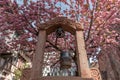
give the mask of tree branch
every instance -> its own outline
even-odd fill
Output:
[[[87,39],[89,39],[92,26],[93,22],[93,16],[94,12],[93,14],[94,11],[92,11],[91,14],[92,14],[90,24],[87,36],[88,37],[84,40],[87,41],[89,40]]]
[[[48,40],[47,41],[48,43],[53,46],[53,47],[61,52],[62,52],[62,50],[56,46]]]
[[[29,21],[25,15],[24,13],[23,16],[26,21],[30,26],[36,33],[33,34],[38,35],[38,29],[37,31]],[[30,29],[29,31],[31,32]],[[24,11],[23,10],[23,12],[24,12]]]
[[[87,37],[85,40],[86,43],[89,39],[91,30],[93,24],[93,20],[94,16],[93,18],[94,14],[95,9],[96,11],[97,5],[99,1],[98,0],[95,4],[95,6],[94,6],[92,11],[91,14],[91,19],[89,28],[88,32]]]

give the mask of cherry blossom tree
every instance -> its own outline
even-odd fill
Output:
[[[17,2],[20,0],[0,0],[0,45],[1,45],[0,49],[0,53],[2,53],[8,51],[14,50],[18,51],[21,50],[29,52],[33,51],[34,53],[37,40],[40,24],[50,20],[54,18],[54,17],[63,16],[73,20],[79,23],[84,26],[84,35],[88,57],[93,57],[94,61],[95,59],[100,57],[101,50],[103,54],[108,54],[108,56],[110,52],[106,53],[105,49],[112,48],[116,48],[119,49],[120,41],[120,4],[120,0],[21,0],[21,2]],[[54,33],[47,37],[52,41],[55,38]],[[68,39],[72,39],[73,35],[67,35]],[[10,37],[10,34],[14,34],[13,37]],[[113,53],[115,49],[112,49],[111,53],[112,51]],[[119,51],[115,53],[115,54],[119,54]],[[9,40],[10,38],[10,41],[6,41],[6,39]],[[70,40],[73,41],[74,43],[74,40]]]
[[[120,5],[119,6],[120,2],[119,0],[23,0],[23,3],[21,0],[21,5],[18,1],[20,0],[1,0],[0,3],[0,35],[6,37],[6,38],[10,38],[13,39],[9,42],[9,46],[6,42],[6,40],[0,39],[1,44],[2,46],[0,50],[0,52],[6,51],[10,51],[12,49],[16,50],[33,51],[35,50],[35,45],[37,41],[37,37],[40,25],[40,24],[52,19],[55,17],[62,16],[67,17],[77,22],[82,24],[84,27],[84,34],[86,45],[87,52],[89,57],[92,57],[90,56],[97,58],[99,51],[108,47],[108,46],[115,45],[119,46],[120,42],[120,25],[119,27],[120,19],[120,9],[119,11]],[[9,37],[9,34],[11,34],[11,31],[14,35],[14,37]],[[4,48],[3,47],[7,47],[10,49]],[[49,37],[52,38],[52,36]],[[39,28],[38,26],[39,23]]]

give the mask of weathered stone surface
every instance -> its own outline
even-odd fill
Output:
[[[40,31],[41,29],[44,30],[42,29],[46,30],[47,34],[49,34],[54,31],[55,31],[55,29],[59,26],[60,26],[65,30],[73,34],[75,34],[75,31],[78,30],[83,30],[83,29],[80,23],[76,23],[76,22],[69,19],[65,17],[57,17],[52,20],[48,21],[47,22],[42,24],[38,24]]]
[[[90,78],[85,78],[77,77],[42,77],[38,79],[33,79],[36,80],[94,80]]]
[[[76,31],[76,35],[77,49],[77,58],[78,68],[79,72],[78,70],[80,76],[83,78],[90,78],[91,76],[91,75],[88,63],[87,54],[86,53],[84,40],[83,33],[82,31]]]
[[[42,71],[43,61],[44,51],[46,39],[46,31],[45,30],[41,30],[39,33],[37,47],[36,48],[36,52],[33,56],[33,61],[32,66],[31,77],[30,75],[31,79],[37,78],[42,76]]]
[[[94,80],[102,80],[101,77],[101,75],[99,69],[95,67],[93,67],[89,70],[91,70],[91,75],[93,79]]]
[[[101,79],[101,75],[98,68],[95,67],[93,68],[93,67],[90,70],[91,70],[91,75],[93,79],[84,79],[79,77],[62,77],[62,78],[60,77],[61,79],[66,79],[67,80],[69,79],[69,80],[103,80]],[[21,76],[21,80],[29,80],[30,79],[31,68],[27,68],[22,71],[22,76]],[[49,78],[49,79],[52,78],[52,79],[55,79],[55,77],[53,77],[53,78],[52,77],[43,77],[44,78],[43,80],[45,79],[45,80],[48,80],[46,78]],[[56,78],[59,78],[59,77],[56,77]],[[57,80],[59,80],[57,79]],[[67,78],[67,79],[66,78]],[[38,80],[39,80],[39,79]],[[41,79],[40,79],[41,80]]]

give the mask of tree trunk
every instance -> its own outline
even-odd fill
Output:
[[[111,46],[106,47],[108,48],[103,48],[100,54],[101,55],[98,60],[100,70],[102,77],[103,80],[120,80],[120,46],[111,45]]]

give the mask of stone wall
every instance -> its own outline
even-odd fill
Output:
[[[101,80],[101,76],[99,71],[98,68],[93,67],[89,70],[91,70],[91,74],[93,79],[87,79],[79,77],[43,77],[35,80],[51,80],[49,79],[56,80],[60,80],[58,79],[63,80]],[[30,78],[30,77],[31,73],[30,75],[31,71],[30,72],[31,69],[30,68],[26,68],[25,70],[24,68],[21,78],[21,80],[29,80]]]

